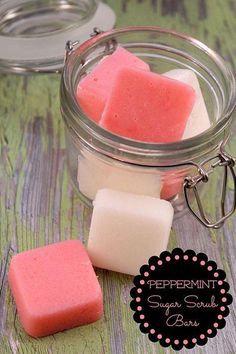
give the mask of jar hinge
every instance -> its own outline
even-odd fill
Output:
[[[66,42],[65,49],[64,64],[67,60],[69,55],[77,48],[80,43],[78,40],[74,41],[69,40]],[[106,54],[110,54],[114,52],[114,51],[118,45],[118,44],[115,38],[111,38],[111,39],[105,42],[105,50],[104,50]],[[101,34],[105,32],[103,31],[97,27],[95,27],[94,26],[93,31],[90,35],[91,39],[92,38]]]
[[[64,63],[67,61],[68,57],[73,51],[80,43],[77,39],[77,41],[73,41],[69,40],[66,43],[65,48]]]
[[[64,64],[67,61],[68,57],[80,43],[78,40],[74,41],[69,40],[66,42],[65,49]],[[93,31],[90,35],[91,38],[100,34],[104,32],[97,27],[95,27],[94,26]]]

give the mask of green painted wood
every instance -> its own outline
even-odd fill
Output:
[[[126,354],[147,353],[173,353],[173,350],[165,350],[158,345],[152,343],[140,333],[132,318],[132,313],[129,307],[129,292],[132,285],[132,278],[127,276],[98,269],[97,273],[103,289],[105,310],[104,318],[95,324],[71,330],[41,339],[33,339],[25,334],[20,324],[14,303],[7,284],[7,272],[11,256],[18,252],[55,241],[78,237],[86,243],[91,213],[80,201],[72,188],[66,167],[65,154],[64,129],[60,114],[58,93],[60,79],[58,75],[31,76],[1,75],[0,80],[0,350],[0,354],[56,353],[80,354],[99,353]],[[117,26],[138,25],[156,25],[185,32],[201,40],[219,52],[236,69],[236,0],[108,0],[107,2],[117,13]],[[236,222],[235,215],[220,231],[208,231],[188,214],[174,222],[168,249],[175,247],[192,248],[197,252],[205,252],[225,270],[234,296],[236,287],[235,278],[236,245],[235,228]],[[205,347],[193,349],[192,353],[236,353],[235,334],[236,323],[235,307],[233,303],[226,328],[219,333],[217,337],[209,341]],[[209,191],[203,199],[209,215],[214,215],[219,179],[210,184]],[[229,147],[230,151],[236,155],[236,140],[232,137]],[[233,197],[231,189],[229,200]],[[182,353],[190,352],[182,349]]]

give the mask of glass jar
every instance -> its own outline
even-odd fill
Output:
[[[219,55],[197,40],[176,32],[156,27],[128,27],[101,33],[97,29],[91,39],[78,46],[69,43],[61,84],[61,109],[66,128],[66,138],[69,170],[74,184],[85,202],[90,203],[94,198],[98,189],[106,187],[136,193],[150,195],[156,197],[161,193],[161,197],[171,201],[175,209],[177,215],[186,207],[185,197],[188,205],[202,223],[209,227],[219,227],[234,210],[235,206],[227,214],[223,207],[220,220],[213,222],[208,221],[201,209],[200,198],[197,192],[199,185],[207,181],[209,174],[209,168],[219,166],[229,167],[235,182],[235,176],[233,168],[234,159],[224,152],[223,147],[229,134],[236,99],[235,84],[233,74]],[[117,45],[122,46],[149,64],[153,72],[163,73],[173,69],[190,69],[197,75],[205,101],[210,121],[209,128],[196,136],[172,143],[164,144],[148,143],[136,141],[112,134],[97,124],[84,114],[76,99],[76,91],[79,80],[90,72],[95,65],[105,56],[113,53]],[[189,192],[192,189],[199,205],[199,213],[194,212],[190,205]]]
[[[80,26],[91,18],[97,9],[98,4],[98,0],[71,0],[67,1],[53,0],[42,0],[38,1],[30,0],[9,0],[2,4],[1,4],[0,27],[1,35],[8,36],[23,37],[27,38],[46,35],[67,30],[70,27],[76,27]]]
[[[115,20],[115,14],[109,6],[97,0],[42,0],[38,1],[32,0],[12,0],[0,1],[0,47],[5,50],[0,50],[0,68],[1,72],[19,73],[37,73],[41,72],[46,73],[58,72],[62,70],[64,63],[64,57],[63,48],[67,39],[83,41],[88,38],[92,27],[101,25],[104,30],[108,30],[113,27]]]

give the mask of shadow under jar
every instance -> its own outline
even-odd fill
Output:
[[[224,202],[226,191],[228,171],[230,172],[235,186],[234,159],[223,150],[229,134],[236,97],[234,76],[221,57],[198,40],[176,32],[156,27],[129,27],[101,33],[97,29],[91,38],[79,46],[69,43],[61,84],[61,109],[66,128],[66,139],[69,170],[74,184],[82,199],[91,205],[98,189],[105,188],[110,188],[157,197],[165,189],[165,198],[171,201],[177,217],[186,209],[186,204],[204,226],[218,228],[235,210],[235,200],[229,212],[225,210]],[[166,144],[148,143],[129,139],[115,135],[101,127],[84,114],[76,99],[76,91],[79,81],[92,70],[104,56],[112,54],[118,45],[123,47],[149,64],[152,71],[161,74],[173,69],[191,69],[197,76],[206,105],[210,121],[210,128],[198,135],[188,139]],[[215,167],[223,167],[224,175],[221,209],[221,216],[219,220],[211,221],[205,216],[201,203],[198,191],[202,184],[208,180],[209,175]],[[191,206],[191,196],[197,200],[197,212]]]

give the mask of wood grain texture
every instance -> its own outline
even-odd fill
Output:
[[[56,75],[30,76],[0,75],[0,271],[0,354],[16,353],[69,354],[110,353],[114,354],[173,353],[173,350],[161,348],[158,344],[153,344],[141,333],[132,318],[132,312],[129,307],[130,298],[129,293],[132,283],[132,277],[101,270],[97,271],[104,294],[105,315],[103,319],[95,324],[75,329],[37,340],[26,335],[20,324],[14,303],[7,284],[7,275],[10,258],[17,252],[63,239],[80,238],[86,243],[91,213],[79,200],[71,185],[66,166],[64,134],[64,129],[60,114],[58,93],[60,77]],[[117,26],[136,25],[156,25],[188,33],[215,49],[236,69],[236,0],[108,0],[106,1],[117,13]],[[236,220],[235,215],[220,231],[210,231],[205,229],[188,214],[174,222],[169,246],[169,250],[176,246],[193,249],[197,252],[204,252],[226,271],[232,295],[236,293],[236,241],[235,232]],[[226,327],[204,347],[191,350],[182,350],[181,353],[231,354],[236,353],[235,332],[236,326],[235,305],[233,302]],[[204,200],[208,213],[214,215],[219,180],[215,180],[211,184]],[[236,142],[233,136],[228,148],[236,156]]]

